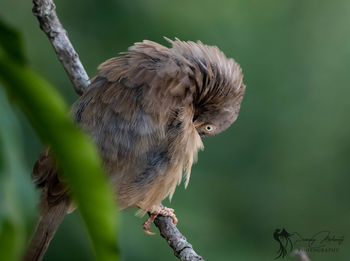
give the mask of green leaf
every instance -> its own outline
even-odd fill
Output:
[[[1,260],[18,260],[20,259],[20,255],[21,246],[23,249],[23,239],[21,236],[22,233],[19,230],[18,226],[9,220],[7,219],[2,219],[0,225],[1,230],[0,231],[0,253]],[[19,248],[20,250],[17,249]]]
[[[119,255],[116,243],[117,233],[117,216],[115,196],[105,174],[102,169],[102,165],[97,150],[89,137],[77,129],[70,118],[68,107],[56,90],[44,79],[25,65],[17,63],[11,54],[3,52],[0,55],[0,80],[15,103],[19,105],[43,141],[51,148],[68,184],[88,229],[98,260],[118,260]]]
[[[7,55],[18,63],[22,63],[22,64],[26,62],[26,60],[23,49],[22,44],[21,36],[20,35],[16,30],[11,27],[7,25],[0,19],[0,47],[1,51],[7,53]]]
[[[6,99],[4,90],[0,89],[0,117],[1,121],[0,128],[0,215],[0,260],[20,260],[22,254],[24,249],[26,240],[29,238],[29,232],[27,229],[34,219],[35,201],[34,186],[30,179],[29,171],[25,167],[24,161],[20,152],[21,147],[21,142],[18,122],[16,121],[15,116]]]

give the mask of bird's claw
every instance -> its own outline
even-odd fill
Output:
[[[177,220],[175,213],[174,215],[174,209],[168,208],[161,205],[160,207],[155,210],[151,212],[149,217],[143,224],[143,230],[149,235],[154,235],[155,233],[150,231],[150,228],[155,219],[158,215],[166,216],[171,218],[174,225],[176,226],[178,222],[178,218]]]
[[[143,230],[149,235],[154,235],[155,233],[150,231],[151,224],[153,223],[158,214],[150,214],[149,218],[143,223]]]

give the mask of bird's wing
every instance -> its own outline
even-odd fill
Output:
[[[161,123],[157,120],[157,114],[151,114],[143,107],[140,100],[142,95],[142,86],[133,88],[126,87],[122,82],[109,82],[104,77],[98,76],[93,81],[90,89],[79,98],[73,106],[72,113],[79,125],[91,135],[100,149],[104,159],[113,161],[125,155],[132,156],[145,153],[157,144],[165,137],[165,125]]]

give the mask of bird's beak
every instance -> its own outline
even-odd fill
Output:
[[[205,123],[202,122],[198,123],[194,123],[194,126],[196,129],[204,124]]]

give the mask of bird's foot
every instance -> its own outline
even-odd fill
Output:
[[[175,214],[174,213],[174,209],[168,208],[164,206],[160,205],[159,207],[149,213],[149,218],[144,222],[143,227],[144,231],[148,234],[150,235],[154,235],[155,233],[150,231],[150,228],[155,219],[158,215],[166,216],[167,217],[171,217],[174,225],[175,225],[179,222],[178,221]]]

